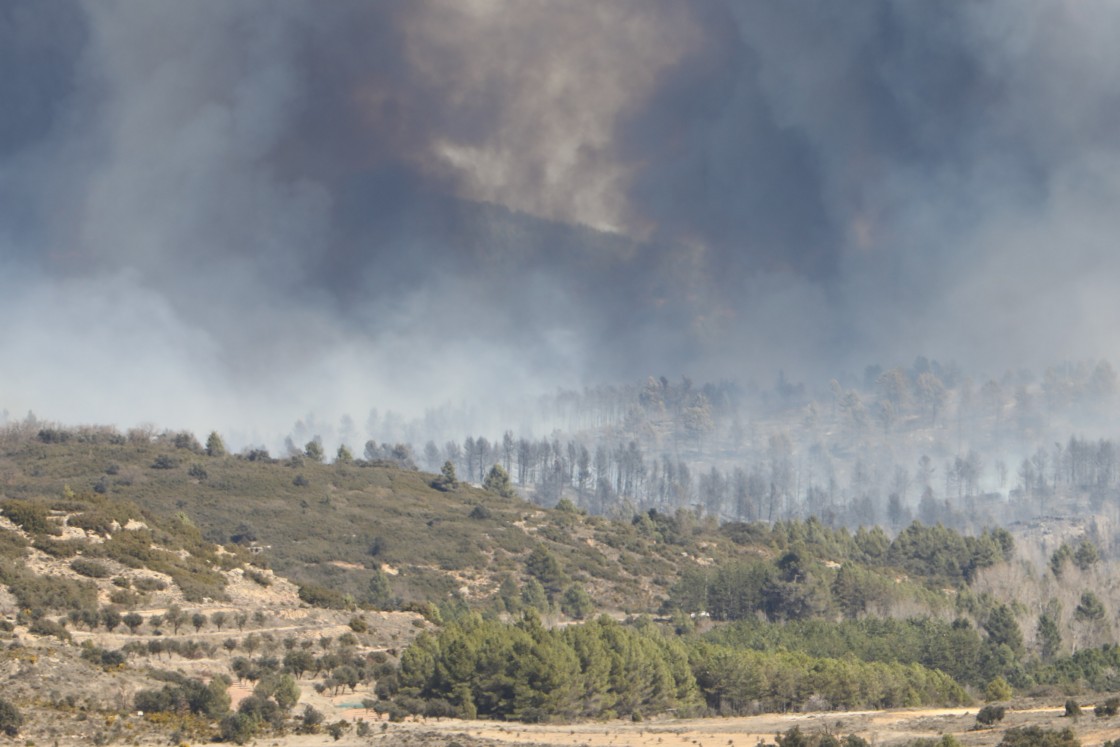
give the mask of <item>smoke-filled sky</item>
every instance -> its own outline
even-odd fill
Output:
[[[0,15],[0,407],[68,422],[279,429],[308,412],[360,414],[372,406],[407,412],[438,404],[661,374],[772,381],[778,370],[811,382],[872,363],[908,363],[919,353],[995,372],[1083,357],[1111,357],[1120,318],[1120,60],[1117,3],[1012,0],[976,3],[453,0],[387,2],[287,0],[5,0]]]

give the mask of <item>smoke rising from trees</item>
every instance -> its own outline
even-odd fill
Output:
[[[15,0],[0,17],[0,308],[8,322],[0,331],[0,407],[72,421],[153,422],[205,432],[234,425],[274,434],[305,412],[363,412],[374,405],[420,414],[426,406],[660,374],[772,380],[779,368],[820,383],[873,361],[891,365],[925,354],[991,372],[1105,355],[1120,318],[1115,296],[1119,144],[1115,132],[1117,54],[1108,32],[1120,10],[1109,4],[991,3],[945,8],[882,2],[858,5],[624,2],[592,6],[536,2],[280,3]]]

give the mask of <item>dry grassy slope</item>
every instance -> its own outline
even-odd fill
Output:
[[[309,575],[324,574],[330,580],[368,573],[370,565],[384,565],[400,588],[442,593],[439,583],[422,588],[416,580],[435,579],[470,596],[489,594],[503,571],[522,572],[525,555],[539,542],[551,548],[572,577],[581,578],[603,598],[629,605],[654,605],[658,589],[643,579],[650,569],[670,577],[682,550],[656,550],[624,525],[567,513],[541,510],[518,500],[504,499],[469,488],[445,495],[429,488],[429,476],[389,468],[259,463],[232,458],[208,459],[194,454],[171,470],[146,467],[167,450],[148,444],[50,446],[27,442],[2,456],[3,496],[50,506],[51,542],[68,544],[77,555],[61,557],[27,546],[18,562],[33,575],[77,580],[96,586],[99,605],[108,605],[124,584],[139,596],[129,608],[144,619],[135,632],[122,625],[113,631],[70,624],[69,641],[31,633],[10,592],[0,590],[0,617],[18,622],[12,631],[0,634],[0,693],[19,706],[28,720],[23,737],[58,744],[88,744],[107,739],[166,744],[167,726],[128,714],[137,690],[162,687],[151,670],[169,670],[204,679],[229,672],[233,654],[222,644],[235,639],[240,656],[246,640],[254,636],[282,656],[285,638],[321,651],[320,640],[350,633],[351,612],[310,608],[299,600],[296,586],[271,570],[245,565],[246,553],[209,548],[198,558],[226,580],[220,598],[189,601],[166,574],[149,567],[130,567],[109,557],[96,557],[107,573],[103,579],[82,577],[71,568],[74,557],[93,557],[109,538],[165,536],[182,512],[214,538],[237,529],[239,522],[251,522],[261,545],[273,545],[262,558]],[[414,613],[364,612],[368,630],[357,635],[359,651],[399,652],[427,623]],[[130,653],[124,666],[105,668],[82,658],[83,645],[110,650],[171,640],[212,646],[196,655]],[[105,532],[83,530],[71,525],[84,510],[135,503],[136,517]],[[221,631],[209,620],[197,631],[188,621],[177,631],[151,621],[174,604],[189,614],[225,612],[229,618]],[[331,718],[354,717],[347,703],[355,694],[332,698],[314,691],[315,679],[301,680],[302,702],[314,704]],[[29,543],[39,540],[5,518],[0,518],[0,533]],[[104,476],[111,477],[106,494],[85,493]],[[205,466],[206,479],[192,478],[186,471],[193,462]],[[379,537],[380,554],[371,557],[368,543]],[[169,548],[181,557],[191,552],[178,543]],[[233,622],[240,613],[249,617],[242,630]],[[246,686],[231,689],[235,699],[249,693]],[[303,474],[308,485],[297,487],[292,474]],[[47,618],[63,620],[63,611],[52,611]],[[346,541],[346,529],[363,540]]]
[[[448,494],[431,488],[432,475],[384,466],[321,464],[304,459],[254,461],[232,456],[213,458],[174,446],[170,439],[119,443],[44,443],[25,437],[0,444],[0,496],[56,503],[67,488],[81,494],[99,486],[103,498],[132,502],[153,518],[165,521],[181,512],[199,527],[207,541],[227,543],[240,532],[267,548],[258,560],[297,582],[314,582],[346,592],[361,600],[377,567],[388,570],[394,595],[406,601],[440,600],[457,591],[473,603],[493,595],[505,574],[524,580],[524,559],[538,542],[555,552],[568,576],[584,585],[604,607],[634,612],[654,610],[683,563],[726,551],[656,544],[638,535],[628,524],[541,509],[519,499],[507,499],[467,486]],[[168,469],[153,468],[160,457],[169,457],[174,466]]]
[[[321,642],[354,633],[350,624],[354,613],[310,608],[299,600],[296,586],[268,571],[257,571],[260,582],[247,577],[243,567],[224,570],[226,600],[189,603],[166,575],[146,568],[129,568],[109,559],[98,559],[113,575],[93,580],[76,574],[70,566],[71,558],[58,558],[28,547],[24,567],[38,576],[75,579],[97,586],[99,601],[107,606],[111,593],[120,590],[119,579],[154,579],[166,582],[166,588],[144,593],[133,608],[145,621],[133,632],[123,625],[111,632],[102,627],[91,629],[70,625],[69,640],[31,633],[10,592],[0,593],[0,617],[15,623],[13,630],[0,634],[0,693],[20,708],[27,720],[20,736],[55,741],[61,744],[90,744],[106,738],[166,743],[166,725],[127,715],[138,690],[162,687],[164,683],[152,677],[152,670],[166,670],[206,680],[220,673],[229,676],[232,653],[222,643],[236,640],[240,656],[250,636],[260,642],[256,652],[282,656],[288,638],[296,647],[307,641],[316,652],[327,650]],[[358,652],[384,651],[392,656],[428,625],[418,614],[404,612],[361,612],[368,629],[355,635]],[[214,647],[197,655],[130,653],[124,665],[107,668],[81,658],[83,648],[90,645],[115,652],[131,645],[145,647],[152,641],[197,642]],[[166,623],[156,626],[151,618],[164,615],[171,605],[180,606],[189,616],[199,612],[209,618],[198,630],[188,621],[176,632]],[[64,527],[63,538],[82,547],[104,542],[103,535]],[[315,702],[331,713],[333,704],[315,693],[311,676],[300,682],[304,702]],[[29,535],[6,519],[0,517],[0,532],[10,532],[30,540]],[[220,630],[214,625],[213,614],[224,612],[230,618]],[[248,686],[234,686],[230,691],[235,700],[249,693]],[[69,515],[59,512],[50,520],[63,528]],[[142,525],[115,529],[114,533],[142,531]],[[236,619],[240,613],[247,617],[239,628]],[[60,620],[65,617],[57,612],[46,617]]]
[[[177,514],[187,516],[210,542],[229,543],[234,536],[247,535],[266,550],[253,561],[271,567],[278,575],[300,583],[312,582],[350,594],[360,603],[369,595],[370,581],[379,567],[387,571],[393,595],[405,602],[442,601],[457,593],[472,604],[490,604],[503,578],[526,580],[525,559],[536,545],[546,546],[558,559],[568,578],[583,584],[603,609],[632,613],[655,611],[683,568],[724,563],[733,556],[757,555],[768,550],[749,541],[740,546],[710,526],[696,532],[682,528],[683,545],[654,542],[629,523],[539,508],[519,498],[506,499],[466,485],[450,493],[432,488],[433,475],[386,466],[316,463],[306,459],[254,461],[234,456],[212,457],[175,446],[172,437],[133,440],[98,438],[44,444],[32,434],[0,436],[0,497],[29,499],[58,507],[68,488],[82,496],[136,505],[138,515],[171,527]],[[170,460],[171,468],[154,468],[160,459]]]

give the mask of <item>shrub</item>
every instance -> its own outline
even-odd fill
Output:
[[[122,618],[120,612],[114,608],[108,607],[102,609],[100,613],[102,623],[109,632],[111,632],[122,623]]]
[[[1103,718],[1115,716],[1120,710],[1120,697],[1110,697],[1102,704],[1096,705],[1094,709],[1094,715],[1099,718]]]
[[[33,621],[29,626],[29,632],[37,635],[58,637],[62,641],[67,641],[71,639],[70,634],[62,624],[45,618],[40,618]]]
[[[1079,705],[1075,699],[1068,699],[1065,703],[1065,709],[1064,716],[1074,718],[1080,717],[1082,713]]]
[[[298,595],[301,600],[312,606],[333,609],[344,609],[348,607],[347,600],[343,594],[335,590],[315,584],[307,583],[299,587]]]
[[[49,540],[42,538],[34,538],[31,544],[35,548],[54,558],[60,559],[72,557],[76,555],[79,548],[77,544],[73,542],[55,541]]]
[[[1008,729],[998,747],[1080,747],[1080,743],[1069,728],[1060,731],[1048,730],[1035,726]]]
[[[26,553],[27,542],[16,532],[4,530],[0,530],[0,558],[15,559],[22,559]]]
[[[173,673],[165,673],[171,683],[158,690],[143,690],[137,693],[134,700],[134,709],[149,712],[165,712],[190,713],[216,719],[227,713],[229,709],[230,699],[227,691],[229,683],[228,679],[218,675],[208,683]]]
[[[120,605],[126,607],[132,607],[139,603],[140,599],[139,595],[127,589],[117,589],[110,592],[110,602],[116,605]]]
[[[309,704],[305,706],[301,719],[301,726],[300,730],[305,733],[317,733],[320,726],[324,720],[324,714]]]
[[[40,430],[37,435],[38,440],[45,444],[58,444],[65,443],[71,439],[71,432],[63,429],[53,428],[46,428]]]
[[[850,734],[842,738],[838,738],[830,734],[821,732],[803,732],[799,727],[795,726],[783,733],[776,734],[775,740],[778,747],[869,747],[868,742],[859,736]]]
[[[991,704],[983,707],[978,713],[976,719],[978,725],[989,726],[998,722],[1004,718],[1006,711],[1005,706]]]
[[[98,509],[93,509],[71,516],[68,521],[68,526],[94,532],[101,535],[109,535],[115,530],[114,518],[108,513]]]
[[[23,570],[13,570],[0,568],[0,582],[6,583],[22,609],[60,610],[81,609],[96,606],[98,592],[91,582],[47,576],[38,576]]]
[[[151,466],[152,469],[170,470],[176,468],[179,463],[177,459],[169,455],[164,454],[156,457]]]
[[[0,698],[0,731],[11,737],[18,735],[19,730],[23,723],[23,718],[21,713],[16,707],[6,700]]]
[[[110,569],[103,564],[96,561],[83,558],[76,558],[70,562],[70,568],[80,575],[92,578],[108,578],[111,574]]]
[[[259,571],[249,568],[244,571],[244,576],[262,587],[266,587],[270,586],[272,582],[268,575]]]
[[[594,603],[589,593],[581,585],[575,584],[567,589],[560,601],[560,610],[573,619],[583,620],[594,612]]]
[[[14,523],[30,534],[52,534],[57,535],[61,534],[61,530],[49,521],[47,509],[44,505],[28,501],[14,500],[9,500],[4,502],[0,511]]]
[[[349,730],[351,725],[345,720],[341,720],[327,725],[327,730],[334,740],[337,741]]]
[[[196,453],[202,453],[202,447],[192,433],[184,431],[176,434],[173,439],[173,443],[176,448],[189,450]]]
[[[222,741],[233,742],[241,746],[254,738],[257,732],[259,723],[256,718],[249,714],[243,713],[235,713],[227,716],[220,722],[220,733]]]
[[[577,514],[579,513],[579,509],[574,505],[570,499],[566,498],[562,498],[557,503],[555,507],[556,511],[564,513]]]
[[[138,577],[132,582],[137,590],[145,592],[162,591],[167,588],[167,583],[161,579],[150,577]]]
[[[113,651],[107,650],[87,642],[82,645],[81,659],[108,670],[123,666],[126,660],[126,656],[121,650]]]
[[[986,700],[990,701],[1004,701],[1008,700],[1012,697],[1013,692],[1011,687],[1004,677],[998,676],[988,684],[985,692]]]
[[[216,431],[212,431],[208,436],[205,449],[207,455],[211,457],[218,457],[225,456],[227,452],[226,447],[222,438]]]

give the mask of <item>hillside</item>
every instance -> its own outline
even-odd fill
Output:
[[[280,678],[280,660],[306,668],[290,680],[301,705],[334,715],[339,686],[317,691],[339,666],[360,662],[363,678],[373,666],[386,663],[427,624],[418,614],[406,612],[353,612],[316,609],[302,602],[293,584],[265,569],[246,564],[247,555],[195,540],[185,524],[171,532],[136,519],[83,529],[107,505],[88,506],[75,497],[69,509],[35,512],[33,503],[5,501],[0,527],[2,545],[0,608],[0,688],[5,702],[18,705],[20,733],[61,744],[160,743],[210,739],[221,712],[253,698],[254,686],[269,681],[286,685]],[[156,704],[146,719],[138,703]],[[13,726],[6,712],[0,730]],[[158,705],[169,698],[184,707]]]
[[[121,522],[153,520],[172,527],[197,526],[199,539],[226,546],[238,559],[269,567],[299,583],[323,585],[362,604],[402,604],[444,600],[454,594],[471,603],[495,594],[507,573],[521,578],[529,551],[540,545],[554,554],[570,582],[584,584],[604,608],[632,611],[655,610],[683,555],[633,537],[614,523],[569,512],[546,511],[513,497],[505,497],[464,484],[450,492],[432,488],[433,476],[387,463],[322,463],[300,456],[277,461],[260,452],[209,457],[190,439],[172,434],[124,436],[91,428],[66,435],[53,431],[7,438],[0,460],[4,499],[27,500],[56,511],[83,507]],[[391,599],[377,598],[370,584],[381,573],[391,586]],[[206,595],[220,597],[221,591],[213,588]]]
[[[195,551],[195,562],[174,562],[176,583],[188,601],[225,598],[222,580],[210,573],[210,566],[268,568],[300,585],[325,606],[397,608],[410,605],[462,603],[508,611],[526,586],[536,580],[554,603],[568,593],[587,592],[598,610],[628,614],[654,613],[666,606],[689,605],[674,589],[683,578],[694,592],[697,576],[744,561],[773,566],[792,547],[817,569],[815,585],[830,584],[842,562],[854,562],[897,587],[878,599],[883,615],[897,602],[943,613],[951,606],[939,588],[964,582],[970,548],[950,548],[949,566],[933,567],[933,557],[910,561],[901,555],[885,558],[889,538],[881,531],[854,533],[825,527],[819,523],[724,524],[683,511],[668,516],[650,510],[618,522],[584,513],[566,502],[551,510],[463,483],[451,491],[437,489],[435,476],[387,462],[339,461],[327,464],[302,455],[277,460],[258,450],[239,455],[209,456],[189,434],[116,433],[105,429],[40,429],[32,434],[9,430],[0,459],[4,506],[35,506],[54,515],[54,523],[96,528],[138,521],[163,542]],[[57,556],[73,551],[65,539],[42,532],[36,543]],[[130,553],[120,538],[94,550],[97,554]],[[896,563],[909,563],[906,583],[897,583]],[[135,562],[151,564],[154,560],[132,553]],[[218,553],[201,549],[208,543],[223,547]]]
[[[254,734],[332,730],[370,738],[372,721],[427,716],[550,721],[619,716],[640,719],[661,714],[737,716],[766,711],[952,706],[1015,696],[1110,691],[1120,676],[1120,655],[1110,620],[1120,598],[1114,571],[1082,528],[1071,526],[1039,545],[1037,525],[1017,536],[1001,528],[970,536],[916,522],[892,537],[879,528],[850,531],[817,520],[720,524],[689,511],[636,513],[622,521],[587,514],[564,500],[554,510],[533,506],[498,481],[487,489],[448,481],[395,461],[321,460],[314,451],[277,460],[260,450],[228,455],[214,436],[206,449],[187,433],[16,427],[0,437],[0,603],[4,699],[20,708],[27,733],[78,743],[164,738],[245,740]]]

